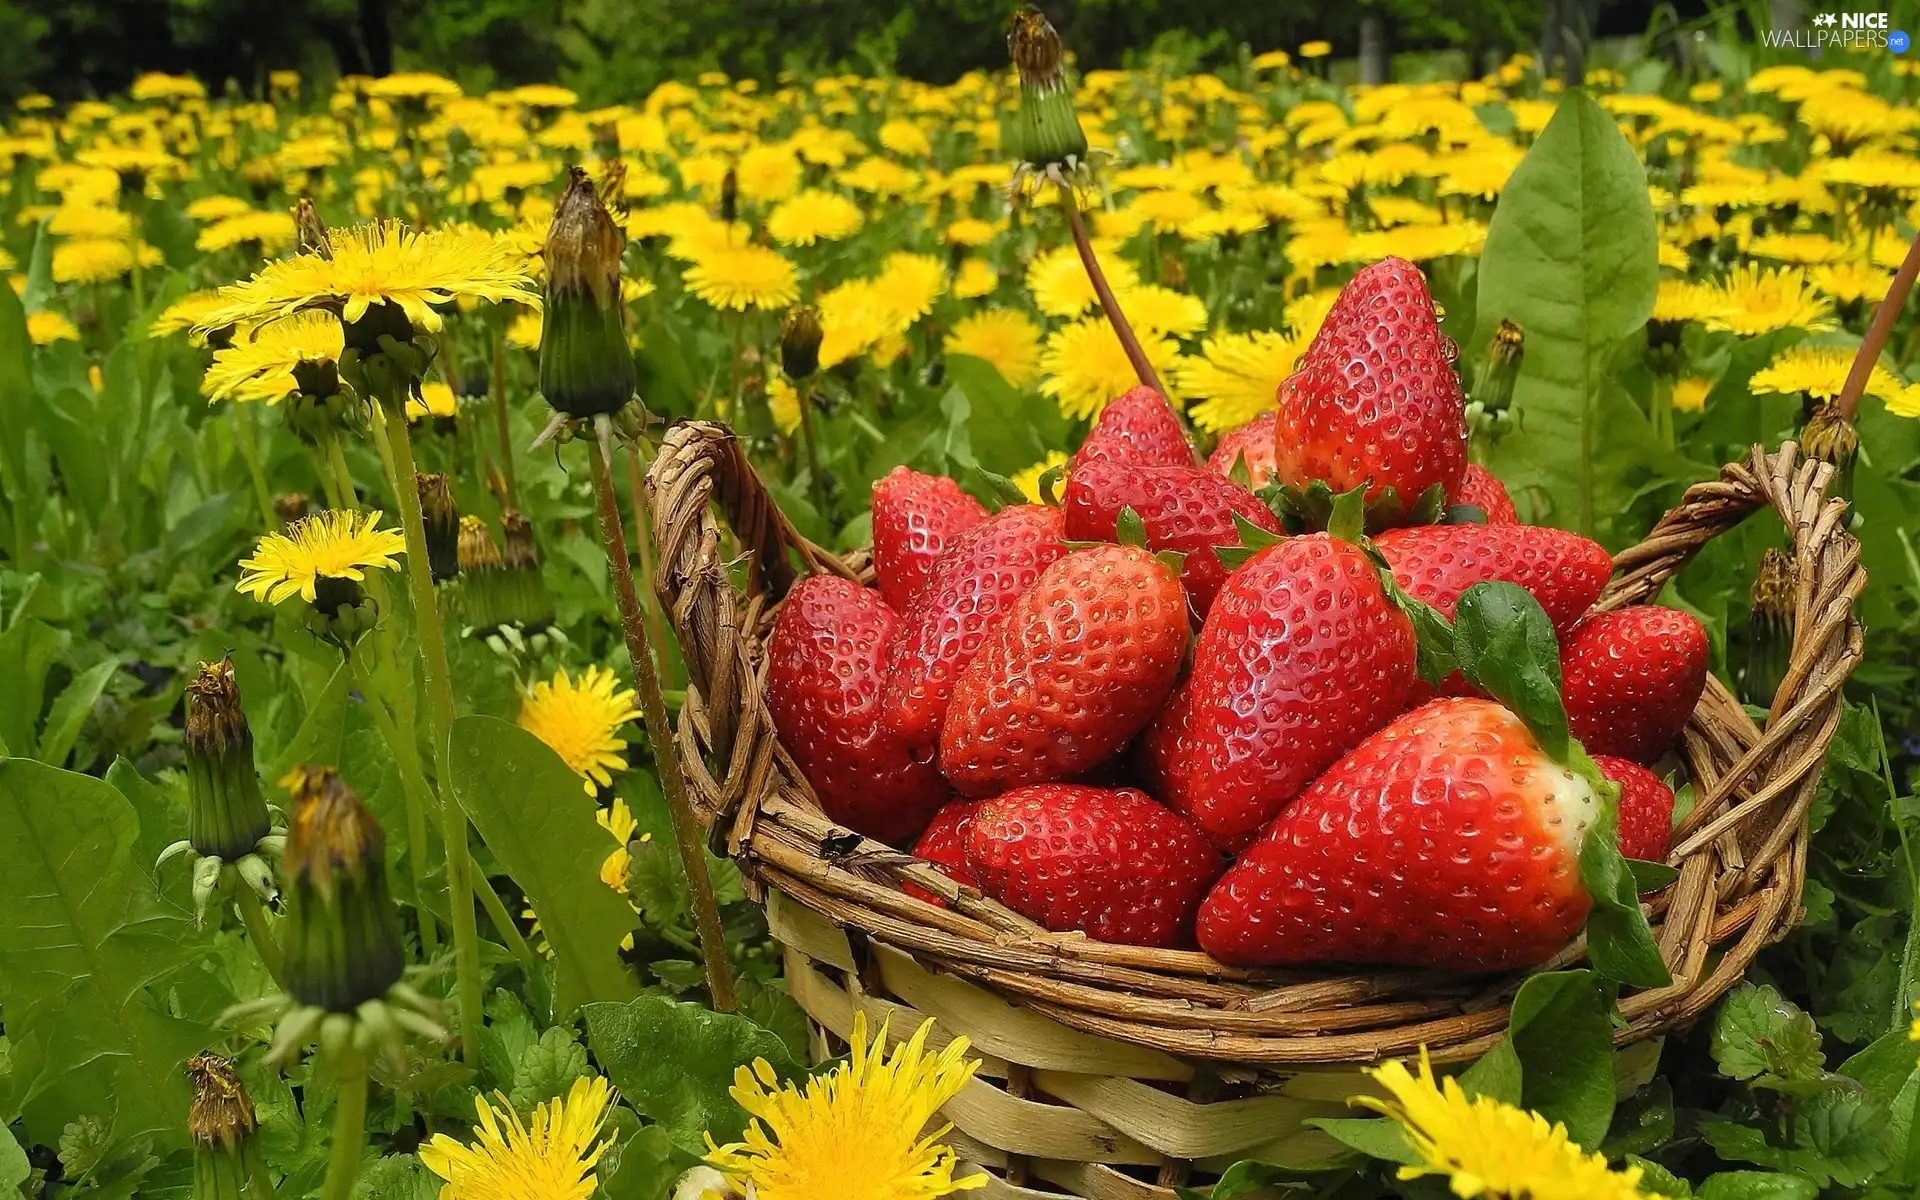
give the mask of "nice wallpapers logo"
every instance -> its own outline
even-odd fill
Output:
[[[1889,14],[1882,12],[1817,13],[1808,28],[1761,30],[1761,40],[1764,45],[1775,48],[1791,47],[1811,51],[1833,48],[1854,50],[1885,49],[1902,55],[1910,48],[1911,40],[1907,32],[1890,29]]]

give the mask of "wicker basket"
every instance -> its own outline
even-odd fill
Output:
[[[691,677],[677,747],[716,848],[740,862],[782,948],[791,993],[812,1019],[819,1053],[850,1031],[856,1007],[900,1034],[935,1016],[935,1041],[964,1033],[984,1058],[979,1077],[946,1108],[962,1158],[993,1175],[983,1197],[1077,1196],[1089,1200],[1173,1199],[1173,1188],[1245,1156],[1303,1165],[1326,1159],[1336,1147],[1303,1118],[1347,1113],[1345,1098],[1364,1087],[1356,1066],[1427,1047],[1439,1063],[1472,1059],[1499,1041],[1520,975],[1480,979],[1412,969],[1333,973],[1241,970],[1198,953],[1122,946],[1047,931],[908,855],[850,833],[826,819],[774,732],[764,698],[764,646],[778,602],[801,569],[871,581],[866,552],[839,558],[802,538],[773,503],[729,429],[712,423],[683,423],[670,429],[646,480],[656,524],[658,581]],[[1642,543],[1620,553],[1601,608],[1649,602],[1705,542],[1769,505],[1790,530],[1797,564],[1796,645],[1764,731],[1717,679],[1710,679],[1682,747],[1697,798],[1670,855],[1680,877],[1651,903],[1652,924],[1674,984],[1622,996],[1623,1091],[1654,1070],[1660,1033],[1697,1020],[1798,917],[1808,843],[1806,818],[1840,714],[1840,689],[1862,652],[1852,606],[1866,582],[1841,501],[1824,497],[1831,470],[1789,444],[1724,468],[1718,480],[1694,485]],[[716,504],[738,538],[739,558],[724,554]],[[902,892],[906,880],[949,901],[944,910]],[[1583,957],[1577,941],[1551,965],[1566,966]]]

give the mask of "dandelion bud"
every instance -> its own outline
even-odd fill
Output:
[[[509,620],[528,634],[538,633],[551,625],[555,616],[553,603],[544,583],[537,544],[534,539],[531,521],[517,509],[506,508],[501,515],[505,544],[503,589]]]
[[[503,560],[506,567],[511,570],[538,570],[540,562],[539,552],[533,534],[531,521],[519,510],[507,507],[501,515],[505,544]]]
[[[1859,434],[1851,419],[1830,401],[1823,401],[1816,406],[1808,417],[1801,432],[1801,445],[1808,455],[1832,465],[1835,474],[1829,493],[1851,502],[1854,464],[1859,448]]]
[[[196,1055],[186,1063],[186,1072],[194,1090],[187,1123],[194,1150],[194,1200],[249,1200],[271,1196],[264,1159],[256,1138],[258,1121],[251,1099],[229,1061],[211,1053]]]
[[[282,782],[292,796],[292,812],[286,849],[287,913],[284,923],[283,976],[286,992],[301,1004],[339,1013],[352,1013],[361,1003],[381,997],[400,978],[404,965],[396,911],[388,883],[383,832],[358,795],[330,767],[297,767]]]
[[[720,216],[723,225],[732,225],[737,219],[738,182],[736,169],[730,165],[722,178],[720,200]]]
[[[781,326],[779,346],[782,368],[789,380],[799,382],[811,377],[818,370],[820,346],[823,340],[823,330],[817,313],[808,306],[796,306],[788,311]]]
[[[554,215],[545,247],[547,282],[540,357],[540,389],[554,410],[575,419],[617,411],[629,401],[635,388],[635,372],[624,329],[620,292],[622,236],[584,171],[575,167]]]
[[[485,522],[477,516],[465,515],[458,519],[457,551],[459,572],[468,575],[489,570],[498,570],[502,565],[501,553]]]
[[[1488,413],[1501,414],[1510,406],[1514,384],[1524,357],[1524,332],[1521,326],[1507,318],[1502,318],[1488,349],[1487,357],[1482,361],[1473,389],[1473,399]]]
[[[1087,156],[1088,142],[1073,107],[1073,95],[1063,69],[1063,48],[1057,32],[1042,12],[1025,6],[1013,14],[1008,37],[1009,52],[1020,80],[1021,97],[1015,120],[1011,150],[1024,161],[1040,168],[1062,163],[1072,167]]]
[[[1763,556],[1751,589],[1746,667],[1742,677],[1742,698],[1751,705],[1770,706],[1786,671],[1793,640],[1797,569],[1791,553],[1771,547]]]
[[[259,842],[270,833],[271,821],[254,763],[252,736],[239,700],[231,656],[214,663],[204,663],[186,689],[185,761],[189,795],[188,840],[195,854],[232,863],[254,853]]]
[[[454,578],[459,572],[459,555],[460,519],[452,496],[449,477],[445,474],[418,474],[416,479],[424,524],[425,539],[432,580],[437,583]]]
[[[302,197],[296,204],[293,214],[296,227],[297,242],[299,253],[310,254],[331,261],[332,250],[329,232],[310,197]]]
[[[458,610],[464,623],[483,636],[514,622],[516,582],[509,576],[500,550],[485,522],[475,515],[460,517],[457,543],[460,580]]]

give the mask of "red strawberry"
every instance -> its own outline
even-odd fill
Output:
[[[1188,714],[1190,758],[1163,770],[1169,805],[1197,824],[1215,843],[1230,849],[1244,844],[1310,781],[1356,744],[1402,711],[1415,674],[1416,643],[1410,619],[1384,595],[1375,565],[1360,549],[1325,533],[1283,540],[1258,552],[1234,572],[1222,589],[1196,645],[1190,683],[1192,712]],[[1151,742],[1178,736],[1164,730],[1150,735]],[[1163,714],[1163,724],[1180,718]]]
[[[1654,762],[1677,742],[1704,689],[1708,666],[1708,639],[1699,622],[1690,614],[1649,604],[1595,614],[1581,621],[1562,639],[1561,654],[1564,699],[1571,729],[1591,754],[1611,755],[1642,763]]]
[[[1137,386],[1111,402],[1101,411],[1086,439],[1070,461],[1070,471],[1095,461],[1121,462],[1146,466],[1194,466],[1195,456],[1177,416],[1164,396],[1150,387]]]
[[[1245,488],[1198,467],[1149,467],[1110,461],[1086,464],[1070,473],[1063,499],[1066,535],[1074,541],[1114,540],[1120,511],[1130,507],[1143,519],[1149,549],[1179,551],[1187,556],[1180,576],[1196,613],[1204,618],[1228,572],[1213,551],[1216,546],[1240,544],[1241,538],[1233,519],[1236,512],[1262,529],[1278,534],[1281,526],[1271,511]]]
[[[1670,846],[1675,797],[1673,791],[1653,772],[1636,763],[1608,755],[1593,755],[1594,761],[1604,775],[1621,786],[1619,806],[1619,848],[1624,857],[1654,862],[1665,862]]]
[[[1252,488],[1262,487],[1275,472],[1275,431],[1277,413],[1270,411],[1223,435],[1207,462],[1207,468],[1222,477],[1230,477],[1236,459],[1244,461]]]
[[[779,738],[812,786],[829,818],[861,833],[896,846],[907,845],[951,794],[932,764],[913,760],[905,743],[879,727],[878,712],[886,677],[884,656],[899,620],[877,593],[839,577],[811,576],[796,584],[780,610],[768,648],[767,695],[769,709]]]
[[[880,716],[885,725],[924,758],[931,760],[956,679],[977,651],[988,631],[1053,561],[1065,553],[1060,511],[1046,506],[1016,506],[1004,510],[961,534],[951,549],[938,561],[914,603],[903,613],[888,660],[891,666]]]
[[[1337,494],[1365,484],[1368,507],[1380,506],[1386,488],[1395,489],[1395,504],[1379,509],[1389,524],[1399,521],[1433,484],[1446,496],[1458,491],[1466,468],[1465,400],[1423,276],[1411,263],[1391,256],[1360,271],[1344,288],[1293,375],[1280,386],[1275,448],[1277,477],[1292,488],[1303,489],[1321,479]]]
[[[1195,909],[1224,863],[1193,827],[1139,791],[1052,783],[1019,788],[979,804],[966,837],[966,857],[986,893],[1052,931],[1081,931],[1104,942],[1168,948],[1189,942]]]
[[[1611,558],[1600,544],[1577,534],[1542,526],[1465,524],[1409,527],[1384,531],[1374,541],[1405,591],[1451,618],[1461,594],[1476,583],[1507,581],[1525,589],[1539,602],[1558,633],[1569,629],[1597,600],[1612,570]]]
[[[1479,508],[1485,515],[1487,524],[1520,524],[1516,507],[1500,480],[1478,464],[1468,463],[1462,482],[1449,498],[1449,503],[1472,505]]]
[[[911,854],[937,866],[943,874],[959,883],[978,888],[980,883],[965,860],[965,839],[977,806],[973,801],[956,800],[947,804],[940,809],[912,847]],[[915,885],[905,883],[903,891],[944,908],[945,901]]]
[[[1580,930],[1590,906],[1577,863],[1582,836],[1599,814],[1599,800],[1585,779],[1549,759],[1520,719],[1492,700],[1444,698],[1402,716],[1341,759],[1288,806],[1210,892],[1200,911],[1196,932],[1202,948],[1223,962],[1253,965],[1298,965],[1327,962],[1441,967],[1461,971],[1497,971],[1546,961]]]
[[[936,562],[964,531],[987,518],[987,510],[949,477],[924,475],[901,465],[872,486],[872,556],[881,594],[896,611],[905,611]]]
[[[1191,720],[1191,677],[1181,681],[1169,697],[1161,714],[1139,739],[1135,755],[1136,772],[1148,791],[1157,798],[1189,793],[1190,783],[1185,777],[1186,769],[1198,761],[1192,743]]]
[[[1178,677],[1189,634],[1186,597],[1173,570],[1144,548],[1103,544],[1073,552],[1052,563],[991,630],[958,679],[940,735],[941,772],[963,793],[988,796],[1018,786],[1063,779],[1091,769],[1115,754],[1159,712]]]

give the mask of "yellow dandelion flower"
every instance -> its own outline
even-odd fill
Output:
[[[799,189],[803,179],[803,168],[796,153],[785,146],[759,144],[748,149],[733,163],[739,197],[749,201],[776,201],[792,196]]]
[[[1847,254],[1846,246],[1823,234],[1802,232],[1798,233],[1773,233],[1754,238],[1746,245],[1746,253],[1753,257],[1778,261],[1804,266],[1836,262]]]
[[[201,390],[210,403],[225,399],[238,402],[259,401],[276,404],[300,389],[297,373],[303,364],[336,364],[344,349],[343,331],[338,321],[329,313],[309,312],[263,327],[251,338],[237,338],[226,347],[217,351],[201,382]]]
[[[1098,302],[1075,248],[1071,245],[1058,247],[1036,255],[1028,267],[1025,284],[1034,297],[1036,306],[1044,315],[1062,318],[1075,318]],[[1095,256],[1111,287],[1117,292],[1139,286],[1139,277],[1131,262],[1120,258],[1116,244],[1095,242]]]
[[[171,75],[159,72],[148,72],[136,78],[129,90],[130,97],[138,102],[167,99],[202,98],[206,97],[206,89],[199,81],[188,77]]]
[[[932,153],[931,142],[926,133],[920,126],[909,120],[896,118],[885,122],[878,131],[878,139],[883,147],[893,153],[906,157],[923,157]]]
[[[1049,471],[1057,468],[1064,469],[1069,460],[1064,451],[1050,451],[1045,458],[1017,472],[1011,477],[1011,481],[1031,502],[1036,504],[1044,502],[1040,489],[1040,480]]]
[[[1689,321],[1703,321],[1716,312],[1723,303],[1717,288],[1712,283],[1700,283],[1680,278],[1662,278],[1658,284],[1651,320],[1674,323]]]
[[[460,298],[491,301],[514,300],[536,308],[540,303],[523,260],[508,243],[472,226],[452,226],[414,232],[401,223],[381,221],[331,235],[331,259],[305,254],[271,263],[248,279],[221,289],[222,306],[204,315],[195,328],[203,330],[230,324],[276,320],[306,309],[324,308],[335,312],[349,325],[361,320],[375,304],[397,305],[416,328],[437,333],[443,320],[433,307]]]
[[[1283,317],[1286,328],[1296,339],[1303,342],[1310,341],[1318,332],[1339,296],[1341,289],[1328,288],[1304,294],[1286,304]]]
[[[295,594],[313,603],[323,580],[362,581],[368,569],[395,569],[394,555],[405,552],[404,536],[399,530],[379,530],[380,511],[364,513],[342,510],[324,510],[290,525],[285,531],[266,534],[258,540],[253,556],[238,563],[244,574],[235,588],[263,602],[276,605]]]
[[[1817,290],[1838,302],[1866,301],[1876,303],[1887,294],[1893,277],[1892,273],[1870,263],[1858,261],[1826,264],[1812,267],[1808,272],[1808,281]]]
[[[1736,269],[1717,287],[1719,306],[1705,319],[1706,328],[1749,336],[1790,328],[1819,331],[1833,328],[1831,301],[1811,291],[1805,273],[1789,268],[1766,270],[1751,264]]]
[[[1197,297],[1157,285],[1143,284],[1118,292],[1116,299],[1132,325],[1143,335],[1149,332],[1179,336],[1190,336],[1205,330],[1208,320],[1205,304]]]
[[[1055,398],[1063,414],[1074,419],[1095,417],[1110,400],[1138,385],[1138,378],[1116,335],[1104,318],[1094,317],[1066,325],[1050,333],[1041,357],[1042,380],[1039,390]],[[1151,364],[1165,379],[1178,356],[1176,344],[1166,338],[1141,336],[1141,346]]]
[[[729,1177],[735,1186],[763,1200],[929,1200],[988,1184],[982,1175],[956,1180],[957,1156],[938,1141],[952,1126],[943,1124],[928,1132],[942,1106],[967,1086],[979,1064],[967,1058],[968,1040],[960,1036],[935,1055],[926,1049],[932,1021],[924,1022],[909,1041],[886,1056],[887,1028],[884,1024],[870,1046],[865,1013],[855,1013],[849,1062],[799,1088],[779,1084],[771,1066],[763,1059],[737,1069],[731,1095],[752,1116],[741,1142],[721,1147],[708,1140],[708,1162]]]
[[[767,385],[767,397],[772,418],[777,428],[782,434],[790,436],[798,430],[801,420],[798,392],[782,372],[776,372],[769,377]]]
[[[149,327],[149,336],[157,338],[190,329],[199,323],[201,316],[221,306],[222,302],[217,291],[205,290],[187,294],[164,309]]]
[[[929,312],[946,285],[946,272],[943,262],[935,256],[895,251],[885,260],[881,274],[873,281],[877,298],[896,323],[891,332],[901,332]]]
[[[596,812],[596,821],[617,842],[617,848],[603,861],[600,872],[602,882],[612,889],[625,895],[632,858],[627,844],[632,840],[637,829],[637,823],[624,797],[615,796],[611,809],[602,809]],[[649,835],[641,840],[651,840]]]
[[[1299,56],[1304,59],[1315,59],[1325,57],[1331,54],[1332,48],[1329,42],[1322,40],[1315,40],[1302,44],[1299,48]]]
[[[972,355],[989,362],[1010,385],[1022,389],[1031,385],[1039,375],[1040,328],[1022,312],[1003,309],[986,309],[961,319],[943,341],[944,353]]]
[[[798,297],[798,277],[793,263],[772,249],[750,244],[710,248],[682,274],[685,284],[699,299],[716,308],[743,311],[749,308],[776,309],[793,303]]]
[[[766,220],[767,231],[774,241],[787,246],[808,246],[820,241],[836,241],[850,236],[859,230],[864,220],[862,209],[843,195],[818,189],[808,189],[790,197],[776,206]]]
[[[439,1191],[442,1200],[588,1200],[598,1187],[593,1168],[613,1139],[598,1140],[615,1093],[605,1077],[577,1078],[564,1098],[557,1097],[535,1107],[530,1125],[524,1125],[503,1093],[496,1093],[498,1107],[477,1096],[475,1102],[479,1123],[474,1129],[476,1140],[469,1146],[446,1134],[437,1134],[419,1151],[422,1164],[448,1183]]]
[[[943,233],[943,240],[951,244],[974,248],[984,244],[992,239],[996,232],[995,227],[988,221],[971,217],[965,217],[953,221]]]
[[[31,340],[35,346],[47,346],[58,340],[79,340],[79,331],[72,321],[63,315],[52,311],[41,311],[27,315],[27,329]]]
[[[505,337],[508,344],[521,349],[538,350],[540,345],[543,331],[543,317],[539,311],[522,310],[513,319],[506,332]]]
[[[1276,406],[1278,387],[1293,371],[1305,344],[1278,332],[1219,334],[1203,342],[1202,357],[1183,359],[1176,374],[1178,390],[1190,396],[1206,398],[1190,410],[1195,424],[1203,429],[1220,431],[1237,428]]]
[[[365,94],[372,98],[392,100],[421,100],[462,96],[462,88],[453,81],[429,72],[403,72],[367,81],[364,85]]]
[[[626,770],[623,754],[628,742],[616,735],[621,726],[640,716],[632,689],[617,689],[618,679],[611,670],[591,666],[575,680],[563,669],[557,670],[552,681],[535,683],[524,696],[517,723],[551,747],[583,781],[583,790],[592,795],[596,786],[611,786],[613,772]]]
[[[134,234],[132,215],[117,209],[97,204],[62,204],[48,219],[47,229],[52,233],[64,237],[80,239],[128,239]]]
[[[1714,386],[1713,381],[1697,377],[1689,376],[1678,380],[1674,385],[1670,400],[1672,406],[1675,410],[1685,412],[1702,412],[1706,406],[1707,399]]]
[[[1799,343],[1779,353],[1749,380],[1749,390],[1756,394],[1804,394],[1822,400],[1831,400],[1839,395],[1855,356],[1854,349],[1833,346],[1815,346]],[[1888,399],[1895,395],[1902,385],[1890,372],[1876,362],[1869,375],[1866,394]]]
[[[1640,1168],[1611,1171],[1603,1154],[1590,1154],[1569,1139],[1564,1124],[1549,1124],[1541,1115],[1484,1096],[1468,1097],[1455,1078],[1436,1080],[1423,1048],[1417,1077],[1399,1060],[1365,1072],[1389,1092],[1391,1098],[1356,1097],[1350,1102],[1379,1111],[1402,1125],[1422,1163],[1399,1168],[1399,1179],[1408,1180],[1429,1175],[1446,1176],[1456,1196],[1538,1200],[1645,1200],[1639,1188]]]
[[[51,261],[52,278],[59,283],[97,284],[118,279],[133,270],[135,258],[135,246],[123,240],[87,238],[63,242],[54,248]],[[154,249],[141,244],[140,254],[142,265],[158,265],[160,258]]]
[[[196,248],[204,252],[215,252],[251,242],[258,244],[261,253],[271,255],[292,244],[298,234],[293,217],[289,213],[274,211],[244,213],[218,220],[202,231],[196,240]]]
[[[195,200],[187,205],[184,211],[189,218],[201,222],[213,222],[253,212],[252,206],[240,198],[226,195],[214,195]]]
[[[999,282],[998,272],[985,259],[970,257],[962,261],[951,285],[951,291],[957,297],[963,299],[975,299],[987,296],[997,289]]]
[[[509,92],[513,99],[530,108],[543,109],[561,109],[574,107],[580,101],[576,92],[553,84],[531,84],[518,87]]]
[[[457,400],[451,387],[443,381],[434,380],[422,382],[419,397],[409,396],[406,403],[406,415],[410,423],[429,418],[450,418],[457,414]]]
[[[1920,384],[1910,384],[1902,386],[1893,396],[1886,399],[1889,412],[1896,416],[1907,418],[1920,418]],[[1916,1040],[1920,1040],[1920,1021],[1916,1021]]]

